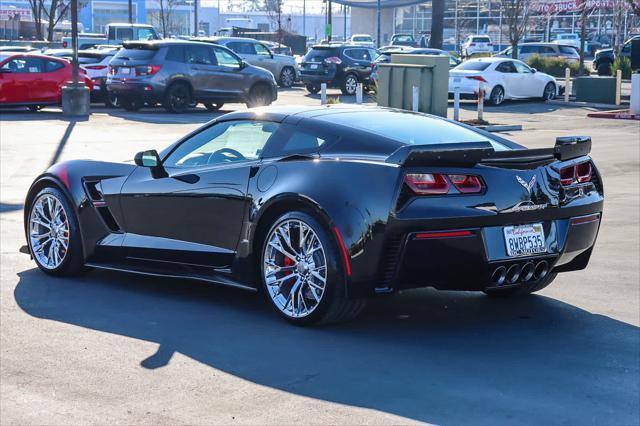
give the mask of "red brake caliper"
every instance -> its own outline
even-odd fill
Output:
[[[284,266],[287,267],[293,266],[294,261],[287,256],[284,256]],[[290,270],[286,270],[288,271],[284,271],[284,275],[287,276],[293,273],[292,272],[291,270]]]

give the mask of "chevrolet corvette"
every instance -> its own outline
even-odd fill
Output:
[[[26,196],[24,220],[27,245],[23,249],[44,273],[60,276],[75,275],[92,268],[211,282],[263,293],[277,312],[292,323],[315,324],[345,321],[358,315],[369,297],[420,287],[453,290],[481,291],[490,296],[522,296],[544,289],[561,273],[586,268],[599,231],[604,202],[602,179],[590,156],[591,138],[582,136],[558,137],[551,148],[529,149],[503,138],[454,121],[412,112],[374,107],[332,105],[324,107],[271,107],[235,112],[220,116],[159,152],[152,149],[135,154],[135,160],[123,163],[76,160],[56,164],[35,179]]]

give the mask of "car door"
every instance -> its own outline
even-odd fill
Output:
[[[280,71],[278,68],[278,64],[273,55],[271,51],[265,45],[255,42],[253,45],[256,55],[257,66],[259,66],[268,70],[273,73],[276,78],[280,75]]]
[[[41,76],[41,95],[45,101],[54,102],[58,102],[61,97],[61,88],[69,78],[69,73],[65,71],[66,64],[62,61],[54,59],[45,59],[44,72]]]
[[[247,88],[250,83],[248,76],[242,72],[243,67],[241,59],[228,49],[220,46],[212,46],[212,50],[215,57],[219,73],[222,78],[221,80],[220,91],[225,97],[239,99]]]
[[[192,80],[193,89],[196,100],[214,98],[223,92],[223,87],[222,76],[216,62],[215,56],[211,47],[203,44],[193,44],[185,46],[185,61]]]
[[[191,136],[176,147],[162,162],[160,168],[137,167],[122,187],[120,201],[126,234],[122,243],[128,257],[167,262],[174,262],[222,268],[229,266],[234,258],[244,220],[250,200],[247,194],[247,188],[252,169],[258,166],[263,151],[269,140],[278,127],[278,123],[250,120],[236,120],[215,123]]]
[[[0,97],[8,99],[2,102],[12,103],[30,103],[45,100],[45,91],[46,87],[43,87],[44,61],[42,58],[29,56],[20,56],[12,59],[3,66],[3,78],[7,80],[6,89],[3,84],[3,92]]]
[[[543,84],[535,75],[531,68],[525,64],[519,61],[514,61],[514,64],[518,73],[519,79],[519,83],[517,87],[517,92],[519,97],[538,97],[542,96],[543,90]]]
[[[514,97],[518,97],[518,88],[520,76],[517,71],[513,61],[508,60],[500,63],[496,66],[495,71],[498,76],[500,80],[502,80],[505,91],[505,95],[509,98]]]
[[[368,48],[350,48],[344,50],[343,55],[349,59],[347,67],[345,67],[345,73],[353,70],[357,72],[360,78],[367,78],[371,74],[372,68],[372,60]]]

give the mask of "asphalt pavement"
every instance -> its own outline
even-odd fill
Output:
[[[486,107],[484,117],[497,124],[523,124],[523,131],[503,135],[529,147],[552,147],[556,136],[585,134],[593,136],[593,156],[602,173],[606,197],[602,228],[588,269],[560,275],[551,286],[534,296],[518,300],[492,300],[479,293],[415,290],[372,302],[368,310],[353,323],[321,328],[295,328],[276,316],[260,295],[209,284],[96,271],[73,279],[47,277],[18,248],[23,244],[22,203],[31,180],[53,162],[79,158],[126,160],[142,149],[162,148],[216,115],[202,109],[183,115],[172,115],[156,108],[135,113],[97,108],[88,121],[66,121],[55,108],[38,113],[0,111],[0,424],[402,424],[417,423],[455,424],[640,425],[640,197],[640,126],[638,122],[586,118],[588,110],[531,102],[508,102],[502,107]],[[278,103],[319,103],[318,98],[297,89],[282,92]],[[474,118],[473,105],[465,104],[462,118]],[[223,109],[245,108],[237,104]]]

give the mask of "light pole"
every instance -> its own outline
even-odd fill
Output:
[[[303,34],[302,35],[306,37],[306,0],[303,0],[303,18],[302,16],[303,21],[302,25],[303,31],[302,30]]]
[[[199,35],[198,14],[198,0],[194,0],[194,22],[195,26],[194,33],[194,37],[198,37]]]
[[[72,81],[62,88],[62,100],[63,114],[69,116],[85,116],[89,115],[90,99],[90,93],[89,88],[84,86],[79,80],[78,47],[78,0],[71,0],[71,12],[72,48],[73,52],[72,57]]]
[[[133,11],[132,0],[128,0],[128,14],[129,24],[133,24]]]
[[[381,48],[381,0],[377,0],[377,46]]]

